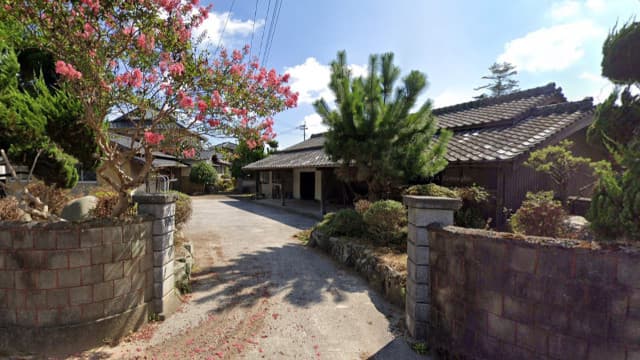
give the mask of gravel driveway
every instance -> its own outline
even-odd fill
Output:
[[[298,231],[312,226],[315,220],[302,216],[223,196],[193,197],[193,216],[184,232],[194,244],[197,266],[192,295],[179,311],[163,322],[149,325],[115,347],[106,347],[87,353],[84,357],[119,357],[233,359],[239,358],[254,359],[362,359],[372,357],[383,359],[408,359],[416,356],[398,336],[398,325],[402,323],[401,312],[368,287],[357,274],[339,266],[323,253],[301,245],[293,236]]]

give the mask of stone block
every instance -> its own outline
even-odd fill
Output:
[[[548,342],[549,354],[552,358],[561,359],[584,359],[587,354],[587,342],[584,340],[568,336],[558,333],[551,333]]]
[[[52,289],[57,287],[57,276],[56,271],[50,270],[45,270],[43,271],[39,271],[37,275],[37,289]]]
[[[557,306],[549,304],[540,303],[534,306],[534,319],[536,326],[545,329],[550,329],[564,331],[568,329],[569,317],[566,310]]]
[[[489,313],[488,316],[488,334],[493,337],[510,344],[515,344],[515,322],[511,320]]]
[[[104,301],[104,314],[105,316],[109,316],[119,314],[121,313],[125,310],[124,297],[122,296],[118,297],[115,297],[115,298]]]
[[[517,345],[528,349],[534,352],[539,356],[543,355],[547,355],[547,339],[548,335],[547,332],[536,328],[530,325],[526,325],[518,322],[517,327],[517,338],[516,343]]]
[[[18,311],[16,314],[16,324],[20,326],[30,327],[37,326],[37,314],[36,310],[24,310],[22,311]]]
[[[426,227],[418,227],[412,224],[408,224],[408,239],[418,246],[429,246],[429,238],[430,234]]]
[[[536,265],[537,257],[537,250],[534,248],[525,247],[516,245],[510,247],[509,255],[507,264],[509,268],[516,271],[534,274]]]
[[[25,301],[24,303],[27,309],[33,309],[46,308],[47,304],[47,299],[46,294],[48,290],[27,290],[24,292],[25,296]]]
[[[640,289],[640,258],[636,256],[619,256],[618,261],[617,275],[617,279],[619,283],[630,288]]]
[[[86,304],[92,302],[92,286],[88,285],[86,286],[82,286],[69,289],[69,297],[71,305],[77,305]]]
[[[509,280],[505,289],[505,293],[521,298],[539,302],[543,301],[545,297],[546,285],[547,279],[524,273],[512,272],[509,276]]]
[[[135,290],[137,291],[132,291],[125,295],[124,298],[124,306],[125,310],[133,308],[144,303],[144,291],[142,290]]]
[[[104,281],[104,269],[103,265],[92,265],[94,266],[83,267],[81,271],[82,271],[82,285],[90,285],[100,283]]]
[[[123,261],[124,278],[125,277],[130,277],[139,272],[139,266],[140,260],[136,260],[131,259]]]
[[[77,230],[69,230],[65,231],[57,231],[57,249],[71,249],[80,247],[80,243],[79,234]]]
[[[174,259],[174,247],[170,247],[161,251],[154,251],[153,254],[153,267],[157,267],[161,266]]]
[[[113,244],[112,247],[112,252],[113,260],[114,262],[121,261],[129,259],[131,259],[131,255],[132,251],[131,248],[131,244],[130,242],[128,243],[121,243]]]
[[[482,265],[487,265],[499,269],[502,273],[505,270],[503,265],[507,254],[507,248],[505,244],[492,241],[475,241],[473,245],[473,251],[472,258],[478,263]]]
[[[81,306],[82,316],[83,320],[87,321],[92,320],[101,319],[104,315],[104,307],[102,302],[92,303],[86,304]]]
[[[15,310],[7,309],[0,309],[0,322],[1,324],[12,325],[16,324],[16,312]]]
[[[407,279],[413,279],[418,284],[430,284],[430,270],[428,265],[416,265],[411,259],[407,259]]]
[[[80,267],[87,266],[91,265],[91,250],[87,248],[85,249],[71,250],[67,252],[69,259],[69,267],[73,268],[76,267]]]
[[[103,246],[91,248],[91,264],[102,264],[111,263],[113,257],[112,254],[112,245],[103,245]]]
[[[81,229],[79,233],[81,247],[84,248],[100,246],[103,244],[102,239],[102,228],[90,228],[88,229]]]
[[[37,271],[15,271],[15,284],[14,281],[14,272],[6,271],[4,272],[0,272],[0,287],[3,288],[28,289],[33,289],[37,288],[38,276]],[[55,286],[55,276],[53,285]]]
[[[82,282],[81,268],[74,268],[72,269],[66,269],[58,271],[58,285],[61,287],[73,287],[80,286]]]
[[[113,298],[114,294],[114,289],[112,280],[107,282],[104,282],[93,285],[93,301],[96,302],[108,299]]]
[[[421,322],[417,321],[409,316],[405,316],[405,322],[410,335],[415,339],[420,341],[424,341],[428,339],[429,331],[429,324],[426,322]]]
[[[33,236],[33,247],[37,249],[49,250],[50,249],[56,249],[57,245],[57,241],[56,237],[58,232],[49,230],[41,230],[43,231],[31,232],[30,236]],[[26,237],[27,232],[17,232],[14,234],[24,233]],[[14,244],[17,242],[14,240]]]
[[[175,284],[175,278],[172,272],[165,280],[158,281],[154,278],[153,289],[153,295],[156,300],[163,297],[174,290]]]
[[[597,341],[593,342],[593,340],[589,346],[589,348],[587,360],[600,360],[604,359],[611,360],[623,360],[628,359],[624,347],[619,344],[607,343],[600,343]]]
[[[486,311],[492,314],[498,315],[502,315],[503,299],[502,294],[492,291],[488,291],[480,290],[476,292],[475,298],[474,307],[481,310]]]
[[[175,230],[174,216],[170,216],[162,219],[157,219],[153,221],[152,230],[153,235],[158,235],[165,234],[171,232]]]
[[[158,281],[166,279],[170,274],[174,274],[174,266],[175,262],[176,261],[172,260],[160,267],[154,267],[153,270],[154,277],[154,281],[158,282]]]
[[[575,261],[576,277],[578,281],[584,281],[594,283],[603,283],[610,284],[615,280],[616,272],[616,262],[614,257],[608,254],[596,253],[592,251],[584,249],[575,249]]]
[[[414,320],[422,322],[428,322],[430,318],[431,314],[431,308],[430,304],[426,303],[418,303],[414,301],[407,300],[405,306],[406,316],[411,316]]]
[[[14,259],[20,269],[31,270],[38,270],[47,268],[47,260],[43,251],[26,250],[22,251],[17,251],[8,255]]]
[[[18,310],[22,309],[27,308],[26,303],[26,290],[8,290],[3,291],[5,292],[4,299],[7,302],[2,306],[11,309],[18,309]]]
[[[523,299],[517,299],[510,296],[504,296],[503,311],[503,316],[510,319],[523,323],[527,324],[533,322],[533,305],[525,300]]]
[[[67,307],[69,303],[69,298],[68,289],[51,289],[46,291],[47,303],[47,308],[58,308]]]
[[[34,241],[33,236],[31,231],[23,230],[20,230],[9,233],[9,235],[13,241],[13,249],[21,249],[34,248]],[[42,245],[45,247],[35,247],[41,249],[47,248],[51,249],[55,248],[55,237],[52,241],[48,235],[44,240],[45,244]],[[41,236],[44,233],[40,233],[35,236]],[[47,247],[48,244],[51,247]]]
[[[537,275],[542,276],[564,279],[570,278],[572,274],[572,265],[574,252],[573,249],[569,249],[557,247],[544,247],[540,249],[539,256],[539,263],[537,269]]]
[[[408,207],[408,219],[409,223],[414,225],[418,227],[425,227],[433,223],[438,223],[444,226],[451,225],[453,224],[453,211],[449,210],[433,209],[426,209],[414,208]]]
[[[426,246],[416,246],[416,244],[410,240],[407,243],[407,253],[409,258],[417,265],[424,265],[428,266],[430,264],[430,260],[429,256],[430,248]]]
[[[121,278],[123,279],[114,280],[114,296],[117,296],[116,297],[125,295],[131,291],[132,285],[132,279],[130,278]]]
[[[173,232],[165,234],[153,236],[152,242],[154,251],[159,251],[172,246],[174,245],[174,236]]]
[[[12,249],[13,247],[13,243],[12,239],[13,237],[11,232],[7,230],[0,230],[0,249]]]
[[[428,303],[431,301],[430,296],[430,286],[426,284],[419,284],[415,283],[415,281],[411,279],[407,279],[406,286],[406,299],[410,299],[415,302]]]
[[[138,213],[145,214],[153,216],[155,218],[164,218],[176,215],[175,214],[175,203],[168,204],[140,204],[138,208]]]
[[[570,315],[569,322],[570,334],[577,337],[584,338],[599,338],[604,339],[606,338],[609,325],[609,322],[607,314],[599,313],[583,313],[575,312]],[[636,340],[640,342],[640,336]],[[638,333],[640,334],[640,328]]]
[[[119,262],[115,263],[109,263],[104,265],[104,280],[106,281],[118,279],[122,278],[124,275],[124,269],[123,262]]]
[[[142,240],[138,240],[138,241],[131,242],[131,254],[132,258],[137,258],[145,254],[146,245],[146,241]]]
[[[14,272],[12,271],[0,271],[0,288],[5,289],[12,289],[15,287],[14,284]],[[21,273],[23,272],[19,272],[17,273]]]
[[[139,260],[139,270],[140,272],[144,272],[149,270],[153,268],[154,265],[153,260],[154,262],[154,257],[153,253],[146,253],[145,256],[141,257]]]
[[[486,359],[496,359],[500,358],[503,352],[501,344],[498,340],[490,336],[483,334],[479,334],[476,339],[476,352],[481,358]]]
[[[118,244],[123,242],[123,227],[119,226],[114,226],[112,227],[105,227],[101,230],[103,230],[103,244],[107,245],[108,244]],[[135,225],[125,225],[126,227]]]
[[[55,270],[56,269],[60,269],[69,267],[69,262],[68,260],[67,251],[52,251],[48,253],[46,258],[47,262],[47,268]]]
[[[571,280],[567,281],[558,280],[560,281],[548,281],[546,284],[546,293],[545,298],[546,302],[562,306],[583,306],[586,299],[586,288],[580,283]]]
[[[151,271],[149,271],[144,274],[145,275],[144,294],[144,300],[147,301],[151,301],[153,297],[153,275]],[[137,283],[136,279],[135,278],[133,284]]]

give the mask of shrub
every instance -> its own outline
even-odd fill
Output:
[[[563,226],[564,220],[568,217],[560,202],[553,199],[553,192],[549,192],[527,193],[526,198],[522,205],[510,219],[509,221],[513,231],[519,233],[523,233],[527,235],[531,235],[553,237],[558,237],[563,235]]]
[[[403,229],[407,224],[407,215],[405,207],[399,202],[391,200],[381,200],[373,203],[363,215],[363,220],[367,227],[368,232],[375,242],[382,245],[386,245],[391,242],[400,242],[404,237]]]
[[[193,165],[189,177],[191,182],[198,184],[208,185],[215,184],[218,178],[218,174],[210,162],[201,161]]]
[[[39,198],[42,202],[48,206],[50,212],[56,215],[60,215],[65,205],[70,199],[66,190],[58,188],[54,185],[46,185],[44,182],[38,181],[27,185],[27,190],[33,195]]]
[[[111,218],[114,209],[118,202],[119,197],[117,193],[112,191],[98,191],[91,194],[97,198],[96,206],[91,212],[91,216],[95,218]],[[132,203],[126,211],[122,215],[122,217],[131,217],[137,215],[137,204]]]
[[[176,207],[175,212],[175,224],[177,228],[182,228],[183,225],[186,224],[191,217],[192,213],[192,202],[191,197],[186,194],[176,191],[172,191],[170,192],[177,195]]]
[[[0,220],[7,221],[18,221],[22,220],[23,216],[23,211],[20,210],[18,206],[18,202],[16,198],[12,196],[8,197],[0,198]]]
[[[458,226],[468,228],[483,228],[487,225],[487,221],[484,216],[482,211],[482,207],[485,206],[489,198],[489,193],[483,187],[477,186],[475,184],[469,187],[457,188],[454,191],[463,202],[462,207],[454,213],[455,225]]]
[[[329,236],[347,236],[356,237],[361,236],[367,231],[361,215],[352,209],[343,209],[333,213],[326,214],[322,221],[316,226],[316,229]]]
[[[359,214],[363,215],[370,207],[372,203],[370,201],[363,199],[356,201],[354,205],[355,209]]]
[[[442,197],[455,198],[459,197],[458,196],[455,191],[448,188],[431,183],[428,184],[414,185],[410,187],[405,190],[405,195],[435,196]]]

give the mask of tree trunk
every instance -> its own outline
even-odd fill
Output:
[[[127,192],[119,192],[118,199],[118,201],[115,206],[112,212],[111,216],[115,218],[120,216],[126,212],[129,207],[129,197]]]

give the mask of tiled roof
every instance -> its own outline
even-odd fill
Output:
[[[554,136],[562,135],[563,131],[569,129],[578,130],[587,126],[592,121],[593,105],[591,98],[576,102],[567,102],[561,91],[553,82],[545,86],[522,91],[499,97],[480,100],[433,110],[442,128],[448,128],[455,132],[449,143],[446,157],[449,162],[456,163],[487,161],[503,161],[512,159],[525,152],[535,148]],[[317,134],[307,140],[289,147],[266,158],[248,165],[243,169],[250,170],[285,169],[307,167],[337,167],[337,163],[331,161],[323,149],[325,139],[323,134]]]
[[[553,105],[544,106],[533,109],[530,116],[512,126],[488,128],[476,130],[468,130],[455,133],[448,145],[446,159],[451,162],[503,161],[512,159],[521,154],[534,148],[553,136],[572,125],[583,122],[582,127],[586,127],[591,121],[593,110],[592,98],[577,102],[570,102]]]
[[[442,108],[434,109],[433,114],[437,117],[439,127],[455,130],[459,130],[478,127],[482,127],[512,120],[518,120],[522,118],[532,109],[537,106],[552,104],[566,101],[561,91],[553,82],[548,85],[517,92],[507,95],[464,103]]]

